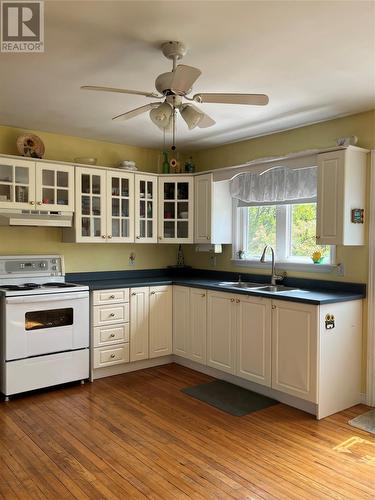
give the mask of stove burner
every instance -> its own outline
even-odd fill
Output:
[[[24,283],[24,284],[20,286],[24,289],[31,289],[40,288],[41,286],[41,285],[34,283]]]
[[[0,288],[11,291],[18,291],[31,290],[39,288],[42,286],[34,283],[24,283],[26,284],[18,285],[0,285]]]
[[[59,282],[48,282],[43,284],[43,287],[50,287],[63,288],[72,287],[75,285],[69,284],[71,283]]]

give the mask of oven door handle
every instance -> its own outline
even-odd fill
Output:
[[[73,293],[48,294],[44,295],[11,297],[6,298],[6,304],[10,304],[25,303],[29,304],[38,303],[48,303],[57,301],[61,302],[69,300],[75,300],[86,299],[90,296],[88,292],[77,292]]]

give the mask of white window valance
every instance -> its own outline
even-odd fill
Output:
[[[251,206],[310,203],[316,202],[317,192],[317,166],[294,169],[286,167],[274,167],[263,172],[245,172],[239,174],[231,180],[230,188],[231,196],[238,200],[238,206]]]

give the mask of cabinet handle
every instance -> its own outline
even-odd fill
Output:
[[[137,294],[134,292],[132,292],[131,295],[134,296]]]
[[[157,238],[160,240],[162,240],[162,237],[160,236]]]
[[[201,296],[202,298],[206,297],[206,294],[202,294]]]
[[[157,292],[153,291],[152,290],[151,295],[155,295],[155,293]]]
[[[236,299],[236,303],[240,303],[240,299]]]
[[[316,239],[319,240],[320,238],[320,236],[318,235],[316,235]]]
[[[272,305],[272,309],[276,309],[276,305]]]
[[[114,317],[115,316],[115,312],[114,314],[113,312],[109,314],[110,317]]]
[[[107,238],[110,239],[113,237],[110,235],[108,235]]]
[[[210,236],[207,236],[206,239],[209,240],[210,240]]]
[[[114,338],[115,336],[114,332],[113,334],[112,332],[110,335],[110,338]]]
[[[29,204],[31,205],[35,205],[35,201],[30,201]]]
[[[38,205],[42,205],[42,201],[38,201],[37,204]]]
[[[135,236],[137,237],[135,238],[139,240],[140,238],[140,236]]]
[[[111,295],[110,294],[109,299],[115,299],[115,295]]]
[[[104,235],[101,236],[102,239],[106,239],[106,236]]]
[[[235,299],[233,298],[231,298],[231,302],[234,303],[235,301]]]
[[[111,359],[115,358],[115,354],[113,352],[110,356],[110,358],[113,358]]]

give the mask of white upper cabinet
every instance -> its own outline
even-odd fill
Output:
[[[76,202],[75,225],[74,230],[67,230],[65,240],[72,239],[77,242],[122,242],[134,242],[134,174],[87,167],[76,167]]]
[[[213,182],[213,173],[195,176],[195,205],[194,209],[195,219],[195,228],[194,239],[195,243],[204,244],[227,244],[232,242],[232,201],[229,190],[229,181],[225,181]]]
[[[157,243],[157,176],[135,174],[135,243]]]
[[[74,167],[67,165],[60,165],[56,163],[51,163],[28,160],[23,160],[4,157],[0,159],[0,208],[8,209],[57,211],[62,212],[72,212],[74,209]]]
[[[158,240],[162,243],[193,243],[193,235],[194,221],[193,216],[194,186],[194,181],[193,177],[183,176],[167,176],[165,177],[159,177],[159,233]]]
[[[113,242],[134,242],[134,176],[132,173],[108,171],[107,176],[107,238]]]
[[[354,147],[348,147],[347,149],[318,154],[318,187],[317,210],[317,243],[323,245],[365,245],[365,231],[364,224],[353,222],[352,217],[352,209],[365,209],[366,189],[366,171],[367,151]]]
[[[74,211],[74,167],[67,165],[60,165],[52,163],[40,163],[36,162],[36,203],[37,209],[53,211]]]

